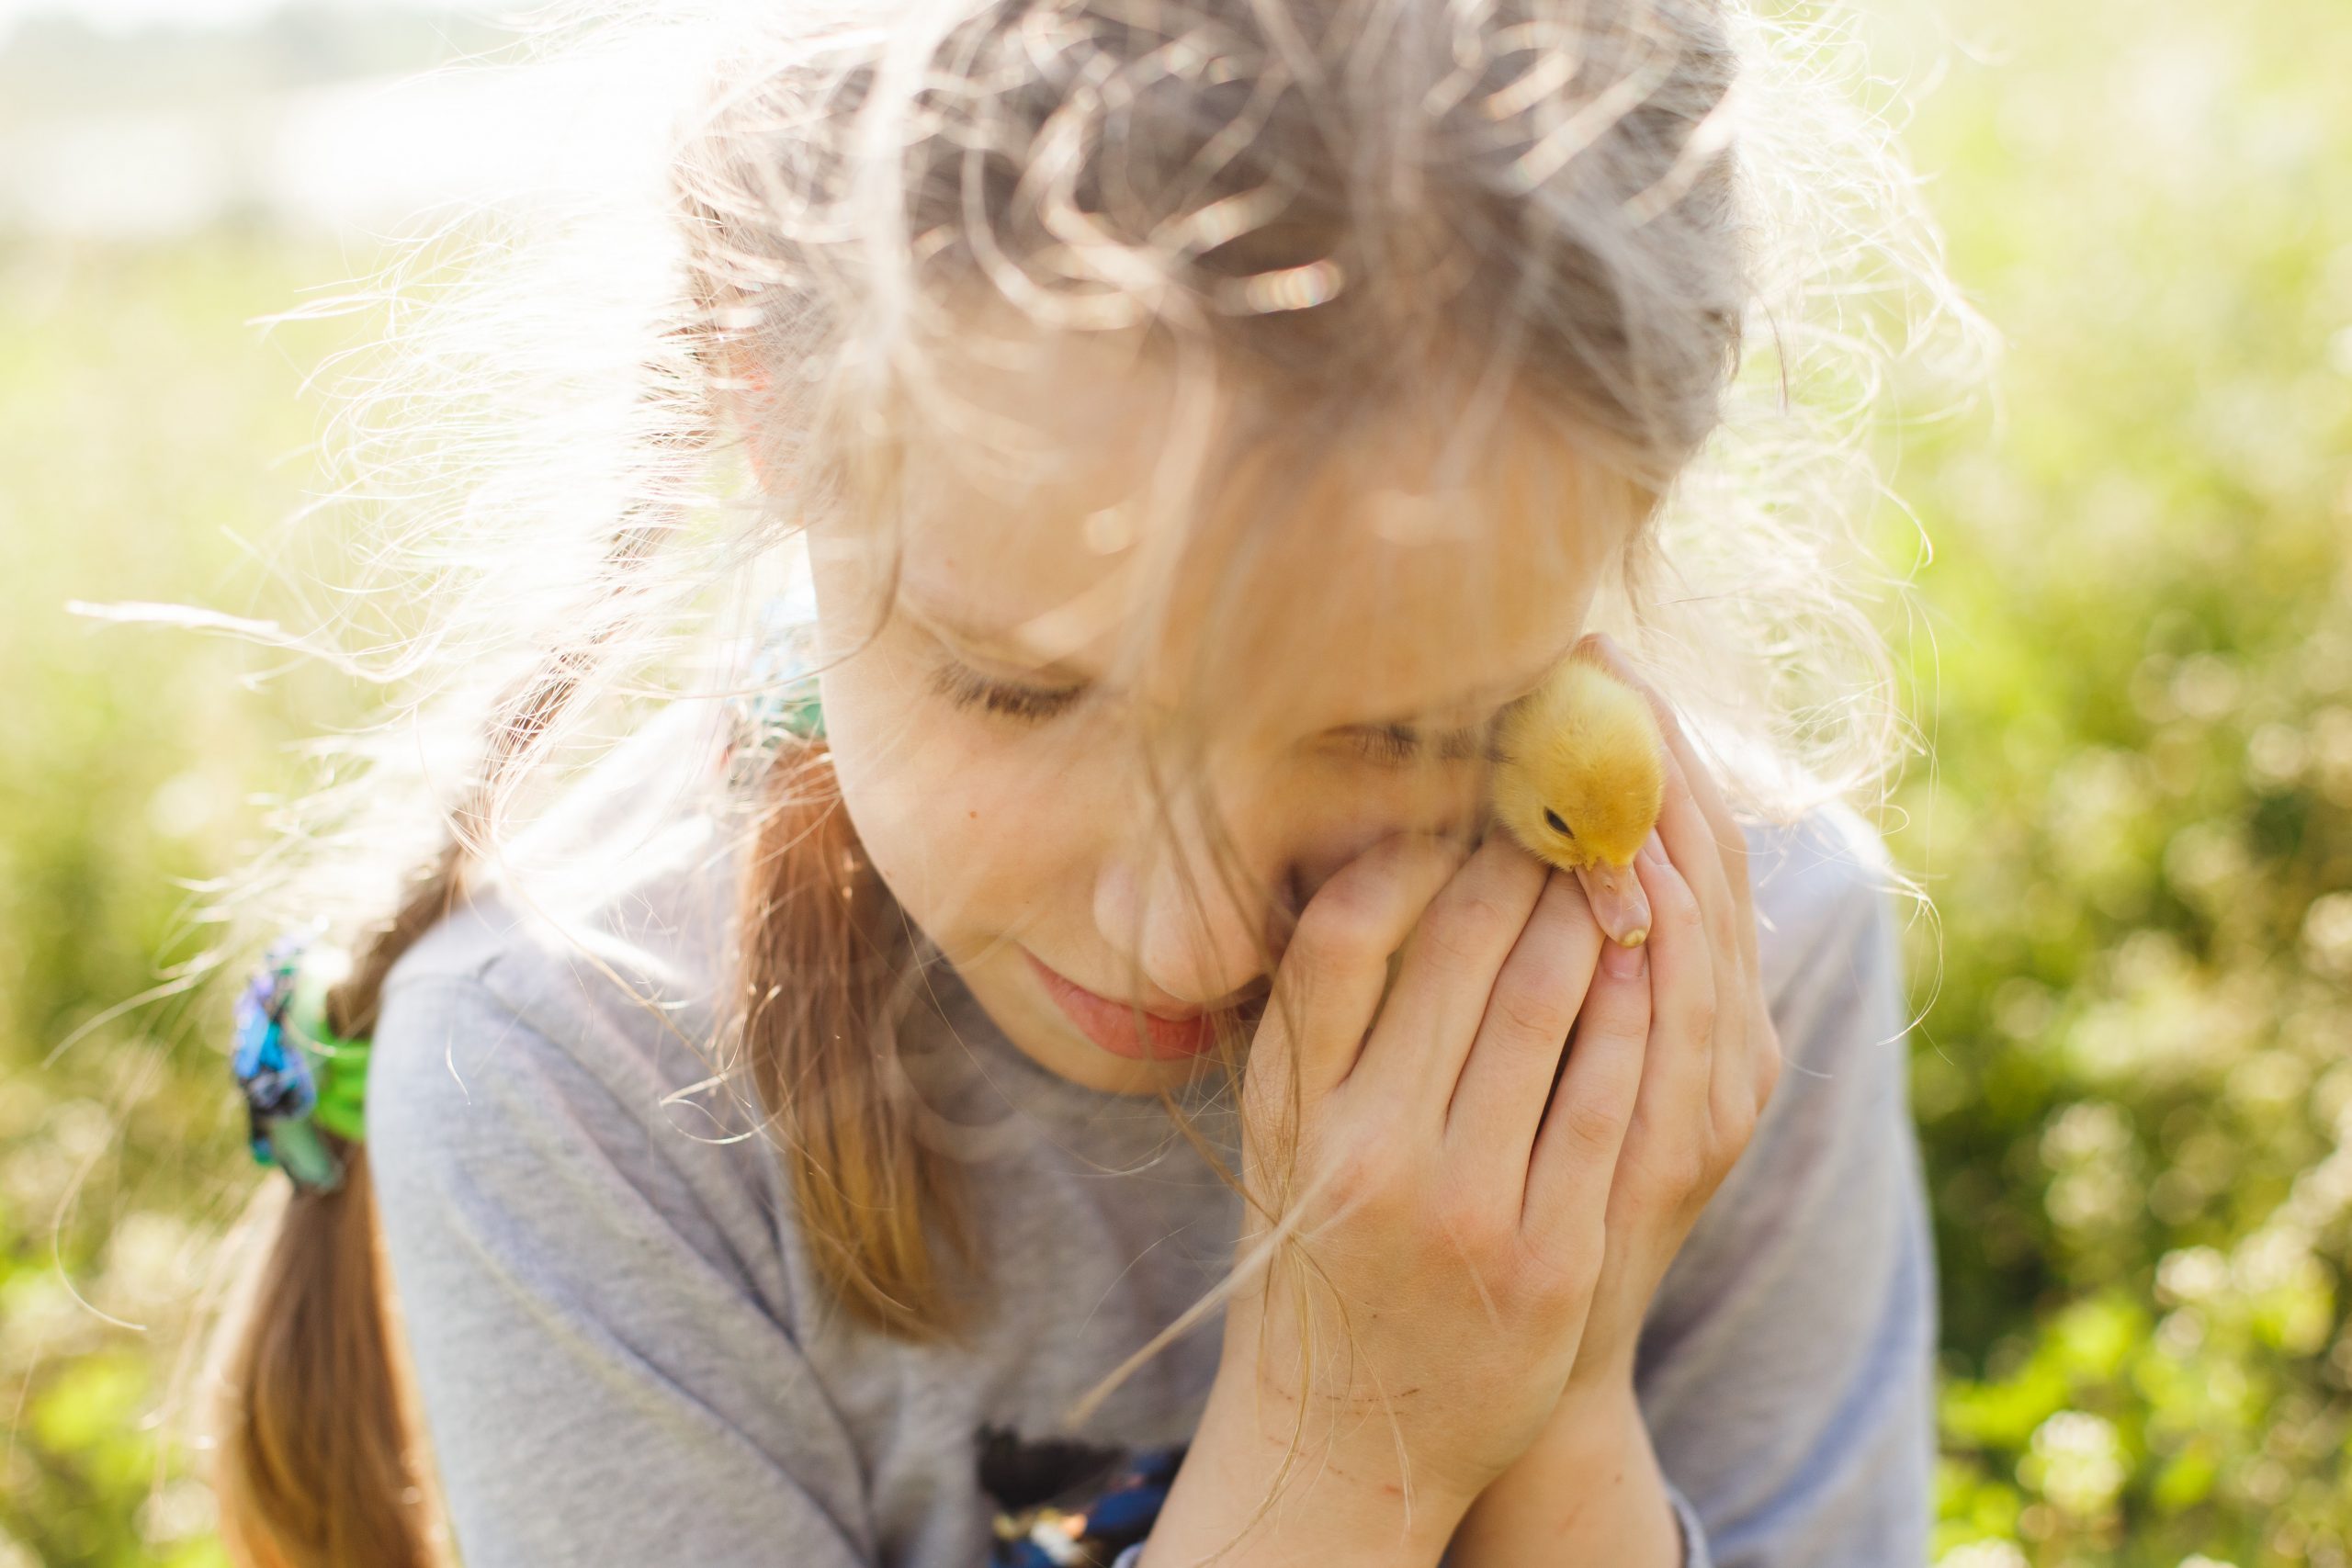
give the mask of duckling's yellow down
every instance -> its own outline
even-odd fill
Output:
[[[1566,659],[1543,686],[1506,712],[1497,732],[1492,798],[1496,816],[1520,843],[1537,857],[1578,875],[1605,932],[1628,946],[1646,940],[1649,910],[1631,863],[1661,814],[1666,773],[1663,741],[1647,699],[1589,656]]]

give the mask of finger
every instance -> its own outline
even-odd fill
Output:
[[[1645,853],[1663,845],[1665,864],[1635,863],[1645,889],[1665,877],[1697,913],[1700,939],[1685,945],[1679,964],[1657,969],[1658,1027],[1671,1039],[1653,1044],[1643,1105],[1635,1113],[1636,1137],[1655,1126],[1662,1138],[1704,1139],[1710,1130],[1740,1131],[1753,1121],[1734,1101],[1752,1095],[1756,1066],[1748,1060],[1743,1016],[1719,1017],[1720,999],[1744,997],[1753,968],[1754,921],[1735,899],[1727,869],[1727,849],[1716,827],[1700,807],[1692,785],[1703,773],[1685,742],[1675,716],[1655,690],[1632,674],[1614,647],[1597,637],[1612,669],[1632,679],[1651,703],[1668,742],[1660,818]],[[1733,828],[1739,875],[1745,880],[1745,841]],[[1664,982],[1668,967],[1678,974],[1670,994]],[[1653,901],[1654,919],[1668,918]]]
[[[1708,840],[1718,852],[1705,855],[1694,850],[1695,888],[1709,913],[1711,928],[1723,946],[1726,970],[1756,976],[1758,937],[1748,878],[1746,840],[1735,826],[1729,829],[1737,845],[1736,851],[1724,851],[1721,828],[1699,810],[1695,820],[1705,823]],[[1669,794],[1686,804],[1679,817],[1687,842],[1693,839],[1691,812],[1697,808],[1696,790],[1705,775],[1680,759],[1669,756]]]
[[[1389,957],[1402,947],[1432,897],[1460,868],[1468,848],[1455,841],[1418,834],[1385,839],[1344,866],[1317,891],[1303,911],[1276,972],[1265,1018],[1252,1044],[1250,1066],[1254,1076],[1270,1046],[1272,1066],[1286,1055],[1296,1060],[1298,1092],[1310,1103],[1326,1096],[1351,1072],[1387,985]]]
[[[1654,684],[1637,672],[1613,640],[1597,632],[1585,640],[1610,669],[1649,700],[1667,747],[1669,763],[1680,765],[1686,788],[1709,828],[1710,837],[1717,846],[1736,917],[1735,923],[1743,959],[1750,974],[1758,973],[1757,942],[1747,840],[1708,768],[1703,764],[1675,711]]]
[[[1425,1112],[1430,1125],[1441,1125],[1498,978],[1545,886],[1550,869],[1499,831],[1492,835],[1433,898],[1406,942],[1394,987],[1349,1078],[1350,1092],[1383,1099],[1395,1094]]]
[[[1577,1258],[1579,1249],[1595,1247],[1603,1232],[1609,1194],[1641,1085],[1650,1032],[1653,942],[1631,948],[1606,942],[1574,1029],[1566,1062],[1534,1141],[1522,1213],[1522,1232],[1555,1258]]]
[[[1483,1164],[1490,1190],[1515,1175],[1523,1189],[1532,1145],[1572,1029],[1590,987],[1605,935],[1578,883],[1570,874],[1555,873],[1548,878],[1532,916],[1501,969],[1449,1109],[1445,1136],[1461,1158]]]
[[[1669,753],[1667,763],[1667,780],[1657,831],[1677,873],[1688,885],[1703,915],[1708,931],[1721,945],[1727,959],[1737,962],[1742,953],[1737,940],[1736,909],[1724,871],[1721,843],[1690,793],[1689,772]]]
[[[1680,879],[1684,891],[1680,896],[1695,912],[1700,939],[1691,965],[1706,972],[1703,981],[1677,985],[1679,1003],[1669,1007],[1661,981],[1660,1012],[1678,1021],[1669,1027],[1678,1043],[1662,1051],[1654,1041],[1652,1058],[1680,1056],[1687,1040],[1691,1077],[1679,1079],[1660,1112],[1690,1137],[1712,1134],[1743,1142],[1754,1121],[1758,1064],[1752,1059],[1743,1000],[1754,987],[1736,931],[1726,930],[1729,893],[1721,884],[1718,857],[1690,841],[1686,821],[1683,854],[1671,858],[1655,852],[1668,823],[1662,819],[1660,832],[1635,863],[1646,887],[1662,879]],[[1677,764],[1670,764],[1669,803],[1689,798]],[[1645,1086],[1644,1107],[1636,1111],[1636,1137],[1651,1123]]]
[[[1686,880],[1668,860],[1655,836],[1636,857],[1635,866],[1654,908],[1651,1033],[1635,1120],[1635,1134],[1696,1140],[1704,1136],[1715,1083],[1733,1075],[1718,1069],[1717,949],[1706,930],[1705,918]]]
[[[1719,1085],[1728,1086],[1738,1074],[1721,1063],[1744,1052],[1745,1032],[1729,1004],[1751,988],[1739,934],[1739,919],[1724,872],[1721,857],[1713,852],[1711,833],[1697,825],[1701,819],[1689,792],[1687,775],[1679,762],[1670,760],[1667,796],[1682,848],[1678,858],[1670,855],[1672,873],[1682,877],[1701,908],[1708,964],[1712,971],[1711,991],[1718,1009],[1711,1033],[1704,1043],[1717,1061],[1715,1075]],[[1669,823],[1661,819],[1661,839]],[[1719,1118],[1715,1125],[1730,1125]],[[1753,921],[1746,922],[1752,935]]]

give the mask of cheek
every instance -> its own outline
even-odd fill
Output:
[[[1396,776],[1363,769],[1340,772],[1318,781],[1303,780],[1290,793],[1295,797],[1288,816],[1287,874],[1295,896],[1304,901],[1345,865],[1385,839],[1406,832],[1466,838],[1479,830],[1486,814],[1485,773],[1483,769],[1459,767]]]
[[[875,868],[915,922],[951,953],[969,941],[1003,932],[1053,904],[1090,837],[1087,801],[1095,796],[1081,759],[953,708],[888,665],[877,648],[826,672],[822,684],[828,730],[845,808]]]

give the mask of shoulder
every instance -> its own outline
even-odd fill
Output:
[[[1758,930],[1758,954],[1767,998],[1792,1061],[1811,1055],[1807,1038],[1830,1023],[1853,1021],[1856,1002],[1879,999],[1901,987],[1901,958],[1895,915],[1905,885],[1879,833],[1859,812],[1842,802],[1816,807],[1792,821],[1747,825],[1750,881]]]
[[[492,863],[476,863],[461,898],[392,965],[383,987],[369,1085],[372,1102],[379,1071],[394,1091],[423,1075],[462,1088],[468,1079],[548,1071],[556,1055],[624,1101],[657,1097],[707,1077],[732,915],[736,859],[724,816],[693,789],[700,760],[682,730],[691,715],[662,716],[581,777]]]
[[[658,1101],[710,1076],[721,980],[688,941],[699,922],[665,926],[659,942],[646,931],[625,939],[607,922],[586,928],[554,926],[501,888],[473,893],[401,957],[386,979],[374,1035],[369,1089],[371,1109],[380,1094],[492,1096],[560,1075],[600,1090],[634,1112],[650,1115]],[[638,909],[669,919],[687,912],[665,898]]]
[[[1827,806],[1789,822],[1747,829],[1767,995],[1787,1064],[1747,1145],[1693,1226],[1654,1297],[1641,1342],[1636,1387],[1665,1470],[1691,1503],[1719,1551],[1789,1562],[1917,1562],[1933,1452],[1934,1262],[1925,1184],[1907,1103],[1906,1004],[1897,953],[1903,883],[1877,833],[1852,809]]]
[[[783,1323],[798,1299],[791,1239],[780,1229],[791,1195],[750,1097],[718,1069],[704,1001],[667,1006],[640,976],[623,973],[626,987],[543,935],[522,929],[503,899],[471,900],[421,941],[388,980],[371,1050],[367,1101],[367,1156],[380,1223],[404,1303],[413,1314],[468,1314],[528,1271],[533,1288],[609,1301],[617,1291],[658,1297],[669,1280],[715,1280]]]
[[[1792,1321],[1826,1327],[1850,1311],[1884,1311],[1909,1334],[1926,1309],[1916,1293],[1896,1306],[1840,1284],[1880,1277],[1903,1262],[1922,1222],[1915,1201],[1919,1183],[1908,1104],[1907,1014],[1894,914],[1900,880],[1878,834],[1850,807],[1829,805],[1786,823],[1747,829],[1766,998],[1786,1065],[1744,1151],[1702,1214],[1658,1296],[1659,1354],[1678,1342],[1677,1324],[1738,1322],[1734,1340],[1784,1345]]]
[[[703,963],[682,964],[673,951],[623,952],[616,943],[546,928],[494,889],[468,899],[402,955],[386,980],[373,1037],[368,1097],[370,1145],[429,1145],[447,1154],[524,1125],[606,1144],[651,1141],[673,1159],[691,1159],[694,1143],[748,1132],[751,1121],[719,1071],[718,979]]]
[[[562,802],[548,820],[571,817],[561,836],[528,844],[478,883],[391,967],[373,1034],[368,1098],[369,1159],[382,1187],[405,1187],[421,1197],[461,1201],[453,1185],[524,1198],[555,1168],[602,1170],[650,1197],[663,1213],[763,1205],[773,1175],[743,1099],[718,1071],[718,1043],[735,866],[720,817],[675,798],[649,812],[640,757],[615,761]]]

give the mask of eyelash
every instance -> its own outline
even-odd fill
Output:
[[[959,709],[978,709],[1028,723],[1042,724],[1071,709],[1087,690],[1084,685],[1056,689],[1040,688],[996,680],[956,662],[940,665],[932,682],[935,692]]]
[[[1087,692],[1084,685],[1051,690],[996,680],[952,660],[940,666],[933,676],[933,689],[958,709],[982,711],[1032,724],[1043,724],[1069,711]],[[1428,739],[1413,726],[1403,724],[1357,728],[1347,732],[1358,750],[1370,761],[1394,765],[1420,758]],[[1472,761],[1485,755],[1485,734],[1476,728],[1443,731],[1436,737],[1439,761]]]
[[[1399,723],[1383,726],[1358,727],[1348,733],[1362,754],[1374,761],[1396,765],[1421,757],[1430,739],[1412,725]],[[1485,754],[1485,735],[1479,728],[1468,728],[1441,732],[1435,737],[1437,761],[1456,761],[1476,760]]]

